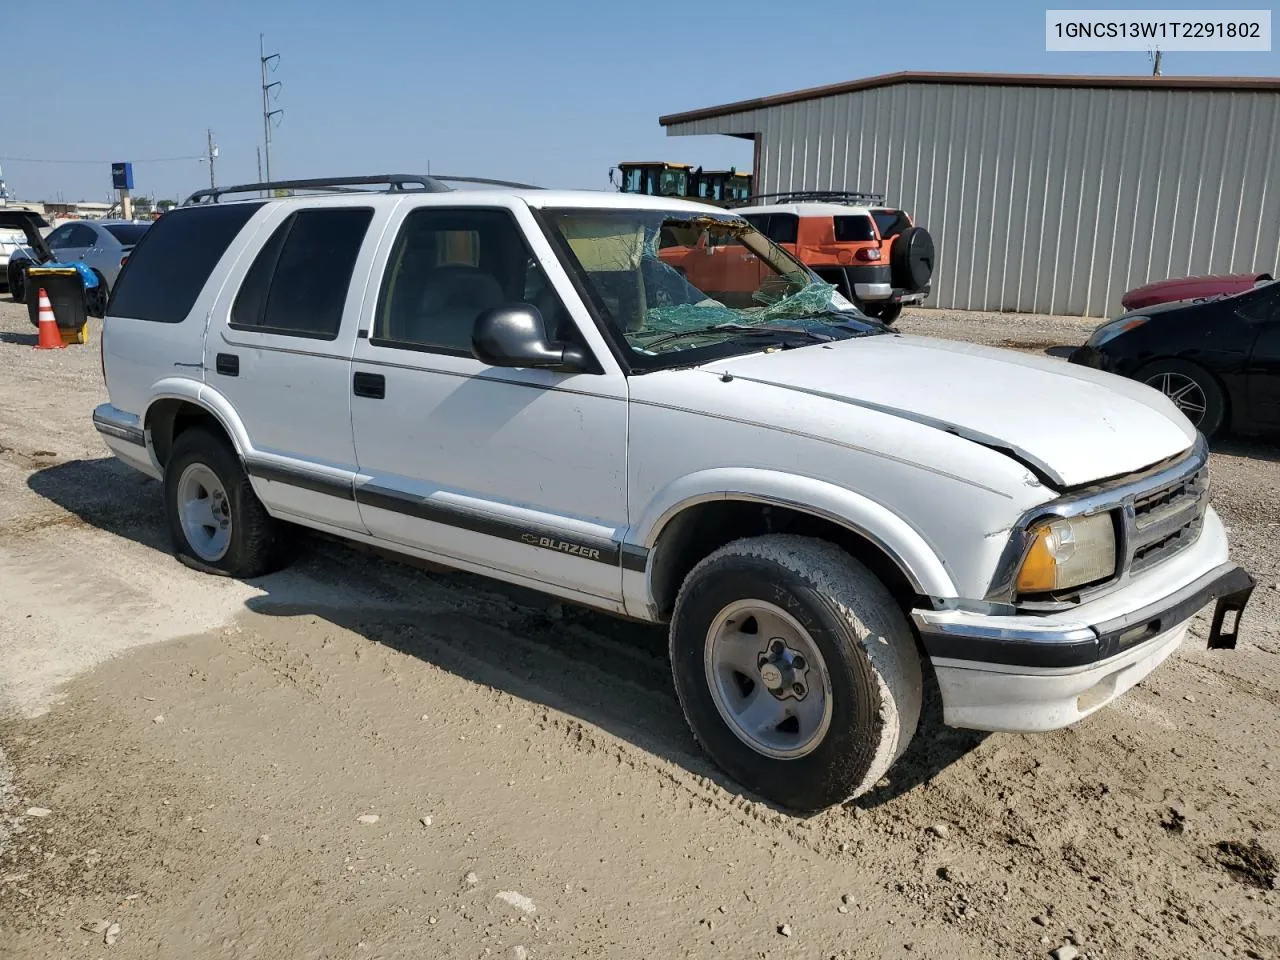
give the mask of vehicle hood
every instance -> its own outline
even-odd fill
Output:
[[[890,334],[726,359],[706,364],[704,369],[914,420],[1009,454],[1061,490],[1141,470],[1191,448],[1196,430],[1166,397],[1143,384],[1056,359],[946,340]]]
[[[1122,306],[1129,311],[1160,303],[1235,294],[1251,290],[1258,281],[1271,279],[1271,274],[1254,272],[1246,274],[1231,274],[1176,278],[1154,282],[1127,292],[1121,299]]]

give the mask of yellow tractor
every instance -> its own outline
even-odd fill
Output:
[[[609,171],[609,180],[620,192],[686,198],[721,206],[743,203],[751,196],[752,176],[748,173],[738,173],[735,169],[711,171],[681,163],[651,161],[647,162],[624,162]]]

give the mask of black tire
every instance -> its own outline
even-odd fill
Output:
[[[930,282],[935,262],[935,248],[931,235],[922,227],[910,227],[894,237],[890,256],[891,278],[894,287],[912,291],[922,290]]]
[[[855,296],[847,275],[844,270],[819,270],[815,272],[822,281],[834,285],[840,294],[851,301],[865,313],[865,309]]]
[[[109,296],[109,290],[106,280],[99,272],[95,270],[98,281],[97,287],[85,290],[86,310],[87,316],[101,319],[105,317],[106,307]]]
[[[1225,394],[1217,379],[1205,369],[1191,362],[1177,359],[1167,359],[1152,362],[1135,373],[1134,378],[1166,394],[1206,438],[1211,438],[1222,430],[1227,420],[1227,404]],[[1190,386],[1190,394],[1172,395]],[[1198,400],[1194,395],[1197,390],[1201,396]],[[1204,408],[1200,410],[1189,409],[1193,406]]]
[[[866,568],[836,546],[817,539],[787,535],[771,535],[738,540],[714,552],[693,568],[680,590],[670,628],[670,652],[677,695],[695,737],[712,761],[742,785],[781,806],[804,811],[816,810],[856,797],[874,786],[906,748],[914,734],[920,714],[923,686],[920,662],[910,625],[884,585]],[[711,626],[729,605],[742,600],[762,600],[784,611],[802,626],[825,660],[831,693],[830,724],[807,754],[780,759],[758,750],[739,737],[717,708],[705,660]]]
[[[867,304],[860,307],[864,313],[886,325],[892,325],[901,315],[903,308],[901,303],[887,303],[885,304]]]
[[[255,494],[241,460],[226,438],[205,427],[193,427],[178,435],[165,470],[164,485],[165,507],[175,554],[181,562],[202,572],[244,579],[259,577],[279,568],[276,524]],[[231,529],[230,542],[224,554],[217,560],[202,559],[188,540],[179,516],[178,486],[185,470],[198,462],[214,472],[225,490]]]
[[[7,268],[7,279],[10,297],[14,303],[25,303],[26,274],[25,269],[18,264],[10,263]]]

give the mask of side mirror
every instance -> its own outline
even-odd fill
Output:
[[[589,364],[583,349],[573,345],[554,342],[549,339],[543,318],[537,308],[524,303],[513,303],[489,309],[477,316],[473,330],[472,353],[475,358],[491,366],[523,368],[540,368],[569,373],[584,371]]]

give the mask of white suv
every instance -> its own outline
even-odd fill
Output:
[[[591,607],[670,626],[670,655],[678,696],[695,735],[716,763],[749,789],[789,808],[816,809],[866,792],[905,750],[917,726],[926,674],[936,676],[947,724],[989,730],[1043,731],[1079,721],[1142,679],[1179,645],[1195,612],[1218,599],[1209,646],[1230,647],[1254,581],[1229,561],[1224,528],[1208,502],[1207,447],[1171,402],[1150,387],[1056,360],[892,333],[864,315],[737,215],[710,206],[640,195],[508,188],[454,190],[426,177],[282,184],[202,192],[155,224],[135,249],[114,290],[105,323],[102,360],[110,398],[92,417],[114,454],[162,483],[177,556],[210,573],[257,578],[279,565],[288,521],[526,586]],[[229,195],[275,187],[314,195],[228,200]]]

